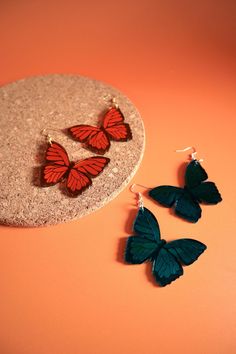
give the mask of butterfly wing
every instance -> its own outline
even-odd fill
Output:
[[[207,180],[208,176],[206,172],[197,160],[191,161],[186,170],[185,180],[186,188],[190,193],[195,202],[202,202],[208,204],[216,204],[222,200],[221,196],[216,186],[213,182],[203,182]]]
[[[183,274],[183,269],[182,265],[189,265],[196,261],[200,255],[204,252],[207,247],[202,243],[196,240],[192,239],[180,239],[167,243],[162,247],[157,255],[154,260],[153,265],[153,273],[156,280],[161,286],[165,286],[175,280]]]
[[[166,207],[170,207],[174,206],[175,212],[177,215],[191,222],[197,222],[201,215],[201,209],[197,201],[193,199],[188,190],[182,188],[170,186],[160,186],[150,190],[149,193],[150,197],[162,205]]]
[[[79,125],[69,128],[68,130],[72,137],[82,143],[86,143],[87,146],[93,151],[97,153],[103,154],[108,150],[110,146],[110,142],[105,132],[101,129],[100,128],[88,125]]]
[[[175,213],[179,216],[190,222],[196,223],[199,219],[201,216],[201,208],[198,203],[197,200],[196,202],[186,190],[181,197],[176,201],[175,206]]]
[[[191,192],[198,201],[201,202],[208,204],[216,204],[223,200],[222,199],[220,194],[214,182],[204,182],[192,189],[191,188]]]
[[[42,167],[42,186],[51,186],[56,184],[60,182],[64,179],[66,174],[68,170],[68,167],[66,166],[61,166],[50,164],[48,164]]]
[[[172,207],[177,200],[183,195],[184,191],[182,188],[170,186],[166,185],[168,186],[163,186],[155,187],[149,191],[149,196],[156,201],[162,205],[166,207]]]
[[[185,184],[187,188],[191,189],[199,185],[206,180],[207,180],[208,176],[206,172],[201,165],[196,159],[193,159],[188,165],[186,169],[185,176]]]
[[[152,258],[153,255],[158,249],[162,243],[160,239],[160,231],[158,223],[154,215],[146,208],[140,208],[134,222],[133,229],[138,236],[130,236],[127,242],[125,254],[125,258],[126,262],[134,264],[138,264],[142,263],[147,260]]]
[[[160,186],[152,189],[149,193],[150,196],[161,204],[165,206],[170,207],[184,194],[184,190],[182,188],[169,186]],[[205,171],[197,160],[193,160],[188,164],[185,175],[185,181],[186,187],[190,189],[197,186],[207,179],[208,177]]]
[[[149,259],[151,259],[153,254],[156,252],[157,248],[158,247],[156,242],[146,238],[138,236],[130,236],[127,241],[125,255],[125,261],[132,264],[140,264],[144,262]]]
[[[76,197],[80,194],[87,188],[92,184],[90,177],[80,172],[73,168],[71,168],[71,169],[68,176],[66,184],[66,189],[67,187],[68,192],[71,196]]]
[[[73,167],[73,169],[77,170],[77,171],[88,175],[91,177],[95,177],[99,175],[110,161],[110,159],[102,156],[95,156],[93,157],[87,158],[76,163],[75,164]]]
[[[103,123],[103,127],[105,130],[110,139],[117,141],[126,141],[131,139],[132,135],[131,130],[129,124],[125,123],[124,122],[124,117],[122,113],[119,108],[111,107],[105,115],[104,118]]]
[[[53,141],[48,145],[45,156],[47,163],[46,165],[42,167],[42,185],[45,186],[49,186],[54,185],[61,181],[65,176],[69,169],[70,162],[69,161],[68,155],[64,148],[59,144]]]
[[[143,207],[144,208],[139,208],[139,209],[138,213],[134,222],[133,229],[136,234],[137,232],[137,235],[145,238],[152,241],[160,242],[160,231],[158,223],[156,218],[155,217],[147,208]]]
[[[70,171],[67,180],[67,187],[68,191],[71,195],[75,197],[82,193],[82,192],[92,184],[91,178],[98,176],[103,170],[108,163],[109,163],[110,159],[102,156],[95,156],[97,157],[92,157],[76,162]]]
[[[66,150],[59,144],[53,141],[48,145],[45,156],[46,161],[57,165],[60,165],[69,167],[70,162]]]
[[[162,247],[157,255],[154,260],[153,263],[152,271],[156,281],[160,286],[165,286],[175,280],[182,275],[183,275],[183,269],[181,265],[175,257],[164,247]]]
[[[202,243],[196,240],[192,239],[180,239],[178,240],[172,241],[166,244],[165,244],[164,248],[170,252],[173,256],[183,264],[185,265],[189,265],[196,261],[201,254],[205,251],[207,247]]]

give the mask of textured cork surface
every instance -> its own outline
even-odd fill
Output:
[[[112,87],[98,81],[74,75],[49,75],[20,80],[0,88],[0,121],[1,125],[0,138],[0,156],[1,160],[0,181],[0,224],[29,227],[55,224],[79,218],[96,210],[112,200],[127,185],[139,166],[143,155],[145,140],[143,122],[137,110],[127,97]],[[93,179],[92,186],[76,198],[72,198],[63,193],[63,189],[58,185],[45,188],[41,188],[39,180],[40,167],[44,161],[46,142],[40,131],[45,128],[52,128],[61,130],[51,132],[53,140],[64,146],[68,153],[71,160],[76,161],[96,154],[83,148],[81,144],[68,137],[62,130],[68,127],[78,124],[86,124],[97,125],[99,116],[108,108],[108,101],[103,100],[105,95],[115,97],[125,117],[125,121],[130,124],[133,136],[132,140],[125,142],[112,142],[110,150],[104,155],[111,159],[110,163],[98,177]]]

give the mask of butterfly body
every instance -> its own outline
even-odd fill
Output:
[[[201,216],[202,211],[199,203],[208,204],[215,204],[219,203],[222,199],[220,194],[215,184],[215,183],[207,181],[208,176],[206,172],[197,160],[193,160],[188,164],[185,175],[185,185],[183,188],[170,186],[169,185],[156,187],[150,190],[149,195],[156,201],[162,205],[168,207],[174,207],[175,213],[179,216],[191,222],[197,222]]]
[[[99,127],[83,124],[74,126],[68,129],[69,134],[76,140],[82,143],[85,143],[88,148],[93,151],[97,153],[103,154],[110,149],[110,140],[118,141],[122,142],[130,140],[132,136],[131,130],[129,124],[124,123],[124,117],[122,113],[119,108],[113,107],[108,110],[104,116],[103,120]]]
[[[70,196],[76,197],[92,184],[91,178],[98,176],[103,170],[108,163],[109,163],[110,159],[102,156],[96,156],[84,159],[76,162],[70,161],[67,153],[65,149],[59,144],[53,141],[49,145],[46,151],[46,164],[42,168],[42,186],[51,186],[61,182],[65,182],[67,191]]]
[[[153,254],[151,255],[150,259],[153,263],[154,261],[158,256],[159,253],[162,248],[167,242],[166,240],[162,239],[161,238],[160,242],[157,242],[156,248]]]
[[[147,208],[140,208],[136,217],[133,228],[136,234],[135,236],[130,236],[127,241],[125,256],[126,262],[133,264],[140,264],[149,261],[153,263],[152,270],[156,282],[161,286],[165,286],[175,280],[183,274],[183,269],[182,265],[190,265],[203,253],[206,247],[203,243],[193,239],[181,239],[169,242],[161,239],[159,225],[154,215]]]

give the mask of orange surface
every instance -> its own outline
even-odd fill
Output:
[[[7,354],[192,354],[236,354],[235,259],[236,236],[234,231],[235,215],[235,104],[236,4],[235,0],[167,1],[75,1],[24,1],[4,0],[0,4],[1,85],[29,75],[51,73],[78,73],[108,82],[126,93],[140,110],[146,127],[147,141],[144,160],[133,181],[150,187],[165,183],[178,184],[178,167],[186,160],[187,154],[175,154],[173,150],[190,145],[196,146],[210,178],[216,182],[225,200],[217,206],[203,207],[203,217],[195,226],[173,216],[168,211],[145,199],[146,206],[157,215],[164,238],[194,237],[206,243],[209,249],[191,266],[185,268],[185,275],[169,286],[162,288],[155,287],[149,275],[150,268],[145,265],[129,266],[122,263],[124,240],[131,231],[130,211],[135,211],[134,196],[127,189],[108,205],[97,212],[76,222],[40,229],[22,229],[1,227],[0,240],[0,354]]]

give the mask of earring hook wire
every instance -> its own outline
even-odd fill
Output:
[[[136,194],[137,198],[138,196],[138,202],[137,202],[139,209],[140,207],[143,211],[144,207],[144,204],[141,192],[134,191],[135,186],[139,186],[146,189],[152,189],[150,188],[140,184],[134,184],[136,183],[132,184],[130,187],[130,191],[135,194]]]
[[[192,153],[190,155],[192,160],[196,160],[197,151],[195,147],[191,146],[187,147],[183,149],[179,149],[174,151],[178,153],[183,152],[185,152],[189,150],[192,150]],[[199,162],[202,162],[203,160],[204,159],[200,159]]]
[[[51,145],[52,141],[52,137],[49,133],[49,131],[53,131],[60,132],[60,130],[53,128],[43,128],[45,129],[41,130],[41,134],[46,137],[50,145]]]

